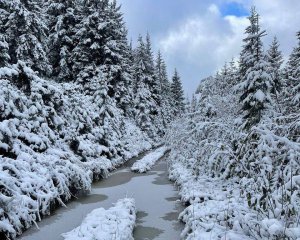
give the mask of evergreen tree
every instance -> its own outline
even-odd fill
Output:
[[[242,94],[240,99],[242,103],[242,108],[244,115],[244,120],[243,127],[248,129],[260,122],[266,109],[268,108],[272,101],[270,94],[273,87],[272,78],[268,72],[269,66],[265,59],[263,51],[263,46],[261,38],[265,35],[265,31],[260,31],[259,16],[254,7],[252,8],[250,17],[249,15],[250,26],[246,28],[246,32],[247,36],[244,40],[245,44],[241,55],[240,72],[242,81]]]
[[[80,20],[79,8],[80,4],[78,1],[70,0],[56,0],[50,2],[47,7],[49,30],[49,38],[48,40],[50,61],[53,67],[53,71],[52,75],[57,78],[61,81],[70,81],[74,79],[72,68],[74,64],[71,60],[70,57],[75,45],[74,37],[76,33],[76,24],[78,24]]]
[[[152,97],[157,104],[157,109],[154,111],[158,113],[160,112],[161,102],[161,96],[160,98],[161,88],[160,81],[155,74],[154,60],[151,43],[150,36],[148,32],[146,36],[145,53],[145,61],[144,61],[146,73],[147,73],[147,81],[146,81],[149,86],[149,89],[151,93]],[[156,115],[158,114],[153,114]]]
[[[287,88],[286,92],[288,101],[288,105],[290,106],[290,111],[294,112],[298,112],[299,111],[300,103],[300,32],[297,33],[298,44],[293,50],[290,56],[286,67],[287,80]]]
[[[5,40],[5,38],[3,34],[0,34],[0,67],[3,67],[8,66],[10,60],[9,51],[8,43]]]
[[[127,31],[120,11],[120,7],[116,5],[115,1],[111,2],[106,0],[96,1],[84,1],[81,13],[83,15],[76,34],[75,37],[77,43],[72,53],[71,59],[74,63],[73,69],[77,77],[77,81],[85,86],[89,85],[89,80],[93,77],[95,70],[99,69],[107,75],[108,95],[116,100],[117,105],[125,111],[131,100],[131,96],[129,89],[132,79],[130,71],[130,50],[127,41]]]
[[[160,93],[159,93],[161,109],[161,113],[163,120],[164,127],[165,125],[171,121],[172,115],[171,103],[170,84],[168,80],[166,64],[165,63],[159,50],[156,60],[155,69],[155,76],[159,84]]]
[[[197,108],[197,100],[195,94],[193,94],[192,97],[190,111],[192,113],[196,112]]]
[[[183,113],[184,113],[185,108],[184,99],[184,92],[182,86],[182,84],[180,78],[176,69],[175,70],[172,80],[171,88],[173,105],[173,112],[175,116],[179,116]]]
[[[138,45],[135,50],[134,57],[134,91],[135,113],[135,117],[138,124],[143,130],[147,131],[148,134],[153,137],[156,130],[152,127],[155,121],[155,117],[159,114],[158,110],[159,111],[157,103],[153,97],[153,87],[152,85],[154,77],[153,74],[153,70],[151,67],[151,63],[149,63],[150,58],[149,53],[149,46],[147,47],[144,42],[141,36],[139,36],[138,41]]]
[[[6,33],[6,40],[9,46],[9,53],[12,63],[17,63],[19,60],[24,62],[28,66],[42,74],[50,74],[51,70],[45,49],[46,49],[45,41],[47,36],[47,28],[43,14],[42,16],[41,2],[34,0],[13,0],[11,1],[1,1],[0,6],[1,9],[6,12],[1,18],[2,25],[1,30]]]
[[[280,69],[283,62],[283,58],[282,53],[279,49],[279,43],[276,37],[275,36],[266,55],[266,59],[268,62],[270,66],[269,72],[272,76],[273,80],[273,84],[274,88],[272,89],[272,93],[278,96],[279,93],[282,87],[281,73]]]

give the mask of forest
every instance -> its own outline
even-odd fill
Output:
[[[261,17],[254,6],[251,10],[239,58],[227,62],[216,74],[202,80],[190,101],[185,99],[180,73],[175,69],[169,80],[167,65],[161,53],[154,54],[150,34],[142,35],[134,42],[128,40],[128,33],[121,7],[115,0],[0,0],[0,239],[14,239],[60,206],[64,206],[80,192],[91,190],[93,182],[109,177],[110,173],[132,158],[146,151],[164,145],[154,160],[154,154],[134,165],[137,172],[147,171],[163,156],[167,154],[169,179],[178,187],[181,203],[186,207],[177,218],[185,224],[180,238],[200,240],[211,239],[300,239],[300,39],[300,31],[295,36],[298,42],[286,62],[276,36],[270,46],[265,46],[263,39],[268,33],[260,27]],[[129,224],[136,224],[132,216],[134,200],[118,201],[115,208],[131,219]],[[129,236],[134,229],[125,224]],[[68,239],[74,239],[72,234]]]

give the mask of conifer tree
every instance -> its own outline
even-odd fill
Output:
[[[47,8],[49,31],[49,36],[48,40],[50,61],[52,65],[53,69],[52,75],[58,78],[59,81],[70,81],[74,79],[72,68],[74,64],[70,59],[71,53],[75,46],[75,41],[74,37],[76,32],[76,24],[78,24],[80,20],[80,16],[79,11],[80,4],[78,1],[70,0],[56,0],[50,2]]]
[[[47,36],[47,26],[44,18],[42,14],[41,3],[40,1],[32,0],[13,0],[11,1],[2,1],[0,4],[1,9],[5,10],[6,14],[1,17],[2,27],[2,31],[6,33],[6,40],[9,46],[9,53],[12,63],[16,63],[19,61],[23,61],[28,66],[41,74],[46,75],[51,73],[51,67],[47,58],[45,41]]]
[[[7,43],[3,34],[0,34],[0,67],[4,67],[8,65],[10,60],[9,51],[8,43]]]
[[[131,74],[129,70],[130,60],[130,50],[127,41],[127,31],[120,11],[120,7],[116,5],[115,1],[111,2],[106,0],[96,1],[84,1],[81,13],[83,15],[76,34],[75,37],[77,44],[72,53],[71,59],[74,63],[73,69],[77,77],[77,81],[85,86],[89,84],[89,79],[93,77],[95,70],[99,69],[107,75],[108,95],[116,100],[117,105],[126,111],[126,106],[131,102],[131,95],[128,91],[131,84],[132,78]]]
[[[266,59],[268,62],[270,66],[270,68],[269,72],[272,76],[273,80],[273,86],[272,93],[278,96],[279,93],[282,87],[281,71],[280,71],[282,63],[283,63],[283,58],[282,53],[279,49],[279,43],[276,37],[275,36],[266,55]]]
[[[144,130],[151,136],[155,136],[155,131],[153,127],[155,118],[158,114],[158,108],[157,103],[153,97],[153,92],[150,91],[153,90],[151,83],[152,84],[154,76],[153,75],[153,69],[151,69],[151,63],[149,63],[149,50],[143,40],[142,36],[139,36],[138,41],[138,45],[135,50],[134,57],[134,90],[135,113],[135,117],[137,122],[140,127]]]
[[[192,97],[190,111],[192,113],[196,112],[197,108],[197,100],[195,94],[193,94]]]
[[[248,129],[260,122],[266,109],[270,106],[272,99],[270,93],[273,87],[272,78],[268,72],[269,66],[265,59],[263,51],[263,46],[261,38],[265,35],[265,31],[260,31],[259,19],[259,15],[253,7],[249,16],[250,26],[246,28],[246,32],[247,36],[244,40],[245,44],[241,55],[240,72],[242,81],[242,94],[240,99],[242,103],[243,116],[244,120],[243,127]]]
[[[172,80],[171,88],[173,105],[172,108],[173,108],[173,112],[175,116],[179,116],[183,113],[184,113],[185,108],[184,99],[184,92],[182,86],[181,80],[178,73],[176,69],[175,70]]]
[[[159,50],[156,60],[155,67],[155,76],[159,84],[160,93],[159,94],[160,100],[161,106],[160,104],[161,109],[161,113],[163,120],[164,127],[165,125],[171,121],[172,115],[171,103],[171,99],[170,84],[168,80],[166,65],[164,61],[160,52]]]
[[[287,88],[286,92],[288,101],[290,106],[290,111],[294,112],[298,112],[299,111],[300,103],[300,32],[297,33],[298,44],[293,50],[290,56],[286,67],[287,80]]]

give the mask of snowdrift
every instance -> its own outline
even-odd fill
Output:
[[[62,234],[65,240],[88,240],[92,239],[97,240],[109,240],[113,239],[118,240],[132,240],[134,239],[132,235],[135,224],[136,218],[136,212],[135,203],[134,199],[125,198],[118,201],[114,206],[107,210],[101,208],[93,210],[83,221],[81,225],[73,230],[67,233]]]
[[[162,147],[150,153],[141,159],[134,163],[132,167],[131,168],[132,171],[141,173],[145,173],[150,170],[154,166],[156,162],[162,158],[170,149],[166,147]]]

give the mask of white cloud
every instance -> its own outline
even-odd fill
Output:
[[[228,16],[222,17],[216,5],[210,5],[204,15],[186,19],[182,24],[170,30],[166,36],[161,39],[159,44],[162,51],[168,59],[168,61],[172,61],[174,59],[182,58],[188,66],[196,68],[200,76],[200,71],[203,76],[207,76],[214,73],[219,68],[228,60],[235,56],[239,53],[243,35],[244,29],[247,24],[247,19],[242,17]]]
[[[195,89],[201,78],[215,73],[216,70],[223,66],[226,61],[230,61],[232,57],[237,57],[241,49],[245,29],[248,24],[248,20],[246,17],[226,16],[222,16],[218,7],[216,4],[212,4],[207,7],[206,13],[198,16],[188,17],[180,24],[176,26],[172,26],[166,34],[159,40],[159,46],[166,57],[171,66],[178,66],[183,76],[185,89],[191,93],[190,88]],[[295,33],[300,30],[299,22],[300,22],[300,0],[251,0],[246,1],[234,0],[220,0],[223,2],[230,2],[234,1],[243,4],[245,8],[249,9],[254,4],[261,16],[262,28],[267,30],[268,35],[265,39],[266,50],[274,35],[277,35],[281,44],[281,48],[286,58],[296,43]],[[194,73],[193,77],[190,72]]]

